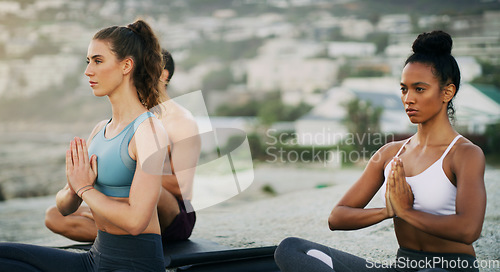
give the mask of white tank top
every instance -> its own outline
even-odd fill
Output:
[[[437,215],[450,215],[456,213],[455,204],[457,189],[447,177],[443,169],[443,161],[446,156],[455,143],[462,135],[457,135],[447,148],[440,158],[425,170],[419,174],[411,177],[406,177],[406,181],[410,186],[414,196],[414,202],[413,209]],[[380,191],[383,202],[385,206],[385,197],[387,178],[390,172],[392,160],[385,168],[384,173],[385,181]],[[410,137],[402,146],[395,157],[398,157],[405,146],[411,139]]]

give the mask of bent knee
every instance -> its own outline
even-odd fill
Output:
[[[278,248],[285,249],[295,248],[299,247],[299,245],[303,244],[304,240],[300,238],[294,237],[288,237],[281,241],[281,242],[278,247]]]
[[[56,206],[52,206],[47,209],[45,213],[45,226],[52,231],[56,233],[60,233],[61,231],[60,224],[63,219],[63,216],[59,211]]]
[[[281,242],[278,246],[275,252],[275,259],[277,260],[289,255],[290,252],[298,250],[298,249],[302,243],[303,240],[301,238],[293,237],[288,237],[281,241]]]

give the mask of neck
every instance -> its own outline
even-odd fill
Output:
[[[112,123],[119,124],[123,122],[128,123],[139,115],[147,110],[142,104],[139,99],[135,87],[129,87],[125,88],[118,89],[114,92],[108,96],[112,109]]]
[[[432,119],[423,123],[418,124],[418,129],[416,137],[420,145],[432,145],[441,144],[444,142],[448,142],[450,137],[454,137],[457,133],[452,127],[448,117],[446,114],[440,114]]]

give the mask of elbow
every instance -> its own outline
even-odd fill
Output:
[[[127,231],[130,235],[135,236],[139,235],[146,229],[144,228],[128,228]]]
[[[329,216],[328,221],[328,223],[329,229],[332,231],[341,229],[339,227],[339,222],[338,222],[339,217],[337,215],[336,217],[335,209],[334,209]]]
[[[465,232],[461,237],[462,237],[461,242],[465,244],[469,245],[476,241],[480,237],[481,233],[481,229],[478,230]]]
[[[141,222],[143,220],[132,220],[134,221],[130,221],[128,225],[125,229],[130,235],[136,236],[144,232],[146,229],[148,225],[147,223]]]
[[[335,225],[335,223],[331,215],[330,215],[328,219],[328,225],[330,230],[332,231],[336,230]]]
[[[464,228],[462,232],[459,235],[459,241],[465,244],[469,245],[476,241],[480,237],[482,229],[482,224],[478,226],[471,226]]]

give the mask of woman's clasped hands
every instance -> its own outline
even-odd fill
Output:
[[[66,173],[68,184],[75,193],[81,198],[84,192],[93,188],[97,175],[97,158],[95,154],[89,159],[87,144],[85,140],[78,137],[76,137],[70,142],[70,146],[66,153]]]
[[[405,210],[409,210],[413,208],[414,198],[411,186],[407,183],[402,160],[396,156],[391,163],[391,170],[387,181],[387,185],[385,197],[386,201],[386,207],[387,213],[389,217],[401,217]]]

